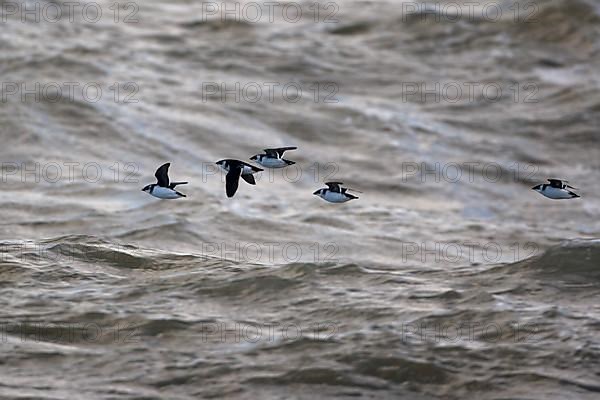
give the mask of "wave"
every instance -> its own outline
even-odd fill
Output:
[[[573,279],[582,280],[591,280],[591,282],[600,282],[600,239],[578,239],[565,242],[544,251],[541,255],[532,257],[523,261],[510,265],[508,268],[514,272],[531,272],[539,275],[567,280]]]

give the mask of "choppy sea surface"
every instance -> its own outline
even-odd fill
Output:
[[[0,170],[0,397],[20,399],[306,399],[353,398],[376,399],[597,399],[600,394],[600,145],[600,5],[595,0],[446,2],[359,1],[239,2],[164,1],[120,2],[99,0],[92,2],[1,1],[0,68],[2,76]],[[234,199],[225,198],[224,177],[214,163],[223,158],[246,160],[266,147],[299,146],[285,155],[297,165],[260,174],[256,187],[242,182]],[[188,198],[162,202],[141,191],[163,162],[171,162],[171,179],[191,182],[180,189]],[[552,201],[529,189],[549,178],[569,179],[581,199]],[[358,199],[342,205],[329,204],[311,194],[333,179],[361,191]]]

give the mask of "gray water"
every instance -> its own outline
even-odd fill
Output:
[[[483,2],[473,8],[460,2],[462,14],[443,2],[323,1],[318,15],[311,0],[273,8],[273,22],[266,8],[257,22],[247,1],[224,21],[222,3],[147,0],[121,6],[118,14],[110,1],[76,5],[72,14],[64,2],[39,2],[39,14],[23,15],[24,2],[2,2],[0,69],[2,73],[0,231],[0,397],[21,399],[364,398],[451,399],[596,399],[600,390],[600,278],[599,123],[600,5],[594,1]],[[254,187],[242,182],[234,199],[225,197],[224,178],[213,163],[226,157],[246,160],[266,147],[299,146],[285,156],[298,163],[284,170],[264,171]],[[140,192],[163,162],[171,162],[171,179],[191,181],[180,189],[188,198],[164,202]],[[529,188],[553,177],[568,179],[582,198],[558,201],[544,198]],[[358,199],[342,205],[329,204],[311,194],[332,179],[361,191]],[[295,23],[295,5],[303,12]]]

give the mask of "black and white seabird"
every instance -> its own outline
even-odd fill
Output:
[[[567,184],[567,181],[558,179],[548,179],[549,184],[539,184],[531,189],[534,190],[548,198],[555,199],[564,199],[579,198],[580,196],[573,192],[567,189],[577,189]]]
[[[228,197],[233,197],[237,190],[240,176],[248,183],[252,185],[256,184],[253,174],[264,170],[239,160],[229,159],[225,159],[215,163],[226,171],[227,171],[226,180],[226,192]]]
[[[141,190],[155,197],[162,199],[176,199],[181,197],[185,197],[187,196],[175,190],[175,186],[185,184],[189,182],[169,182],[168,171],[171,163],[166,163],[159,167],[155,173],[155,176],[157,180],[157,184],[150,184],[145,187]]]
[[[250,158],[250,160],[254,160],[263,166],[267,168],[282,168],[291,165],[295,164],[295,162],[288,160],[282,158],[285,151],[292,150],[296,150],[298,147],[284,147],[278,148],[264,149],[265,154],[257,154]]]
[[[343,187],[340,186],[344,184],[341,182],[326,182],[327,188],[323,188],[316,191],[312,194],[317,195],[328,202],[337,203],[343,203],[355,199],[359,198],[351,194],[347,193],[347,191],[355,191],[355,190]]]

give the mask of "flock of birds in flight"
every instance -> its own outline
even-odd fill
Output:
[[[230,159],[224,159],[215,163],[227,172],[225,186],[227,197],[232,198],[238,189],[240,176],[244,181],[252,185],[256,184],[254,174],[264,170],[240,160]],[[145,186],[142,190],[159,199],[175,199],[187,196],[174,189],[179,185],[187,184],[189,182],[170,182],[168,174],[170,163],[165,163],[157,169],[155,176],[158,183]],[[532,189],[550,199],[570,199],[581,197],[569,189],[578,190],[569,185],[567,181],[558,179],[547,179],[551,183],[535,185]],[[253,155],[250,159],[258,163],[265,168],[283,168],[296,163],[283,158],[284,153],[289,150],[296,150],[298,147],[264,148],[264,154]],[[349,193],[349,191],[359,192],[343,186],[343,182],[324,182],[329,187],[318,190],[312,193],[331,203],[342,203],[359,198]]]
[[[240,177],[249,184],[256,185],[254,174],[263,171],[263,169],[239,160],[231,159],[224,159],[215,163],[227,172],[225,182],[225,186],[227,197],[233,197],[238,189]],[[170,163],[165,163],[157,169],[155,176],[157,180],[157,184],[149,184],[141,190],[160,199],[175,199],[187,196],[174,189],[179,185],[187,184],[189,182],[170,182],[168,174]],[[265,154],[257,154],[250,158],[264,167],[273,169],[286,167],[296,163],[283,158],[284,153],[289,150],[296,150],[298,147],[284,147],[276,148],[264,149]],[[359,191],[344,187],[342,182],[326,182],[327,188],[323,188],[312,193],[327,201],[333,203],[342,203],[359,198],[348,192],[350,191],[358,192]]]

